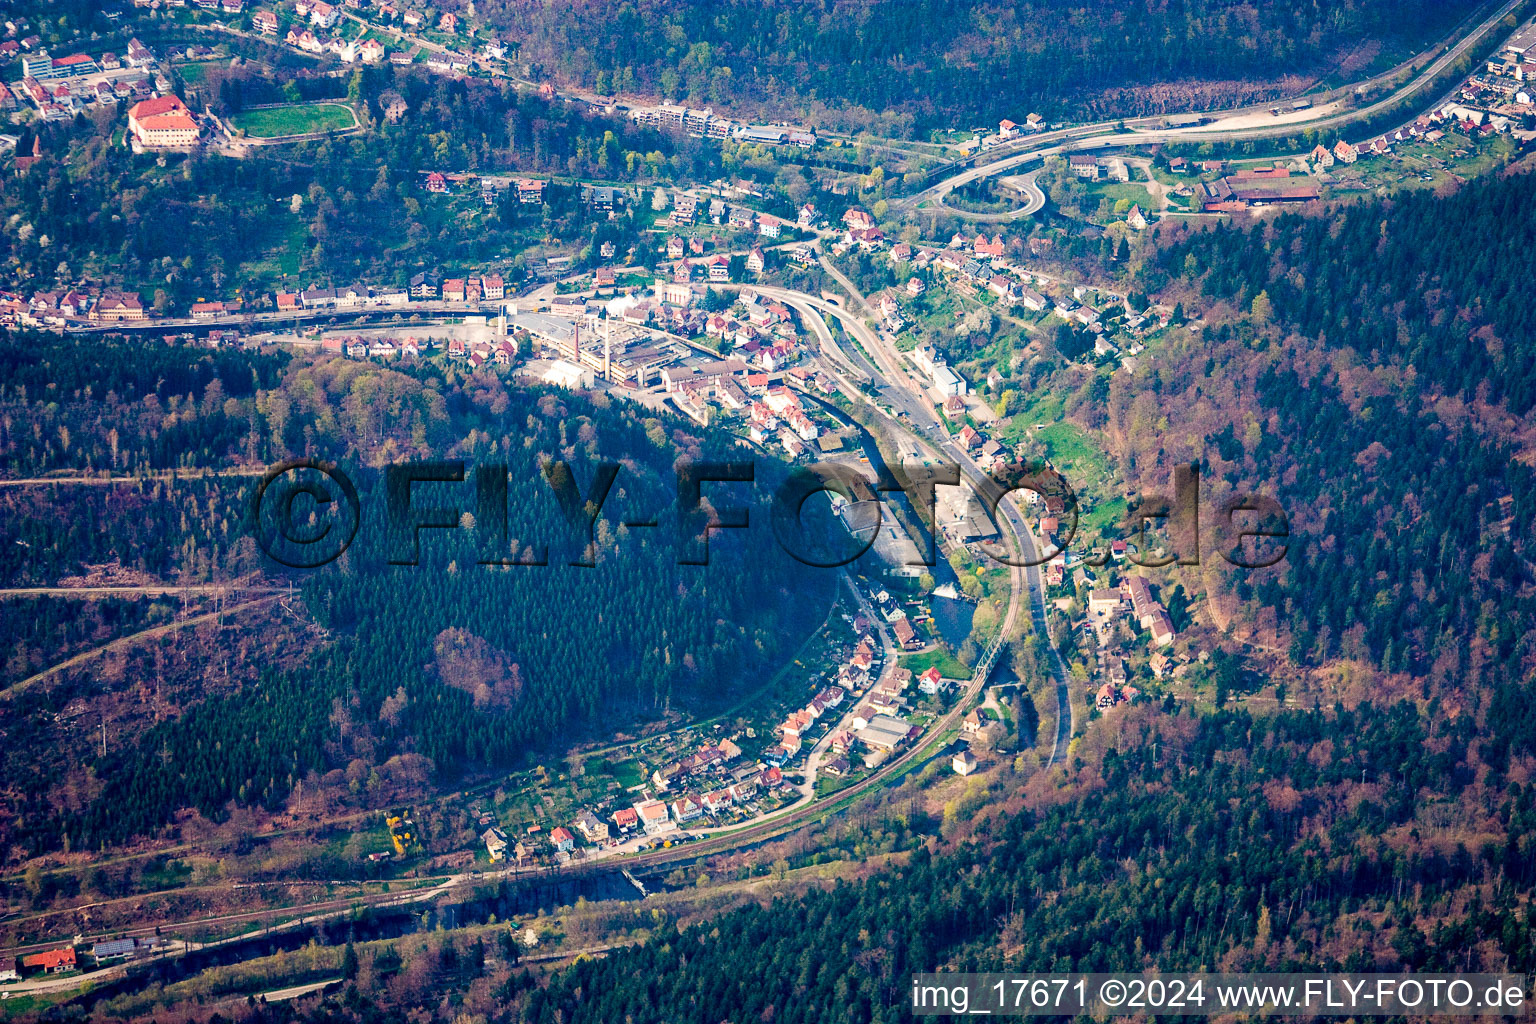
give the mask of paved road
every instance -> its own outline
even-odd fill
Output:
[[[1301,132],[1340,128],[1376,117],[1427,90],[1442,73],[1486,38],[1508,16],[1526,0],[1504,0],[1489,17],[1478,23],[1412,79],[1380,101],[1338,114],[1321,108],[1316,117],[1251,128],[1223,128],[1211,125],[1172,129],[1159,127],[1167,121],[1162,117],[1098,123],[1046,132],[1022,140],[1011,152],[988,163],[961,171],[910,197],[888,199],[888,206],[895,213],[909,212],[923,205],[936,206],[951,214],[961,213],[943,205],[943,199],[955,188],[1017,168],[1023,164],[1049,156],[1094,149],[1180,142],[1241,141],[1281,138]],[[1381,75],[1365,84],[1383,80]],[[1120,132],[1120,125],[1134,130]]]
[[[1044,208],[1046,197],[1036,182],[1040,168],[1027,173],[1005,176],[1000,179],[1001,184],[1009,185],[1024,193],[1026,201],[1024,206],[1012,210],[995,212],[972,212],[950,205],[947,200],[952,189],[946,189],[933,197],[933,206],[941,209],[950,216],[973,223],[1006,223],[1032,216]]]

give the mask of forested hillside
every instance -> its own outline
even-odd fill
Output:
[[[1235,4],[1220,0],[1128,1],[1094,5],[1074,0],[1032,0],[1022,3],[879,0],[680,3],[635,0],[616,6],[593,2],[528,4],[514,0],[483,0],[474,7],[484,19],[521,42],[520,56],[556,76],[603,91],[648,92],[698,106],[746,101],[784,110],[828,109],[830,119],[848,126],[881,124],[887,131],[969,126],[1038,110],[1051,118],[1129,115],[1204,103],[1212,105],[1273,95],[1282,77],[1317,70],[1327,58],[1362,43],[1415,44],[1446,31],[1476,6],[1468,1],[1353,0],[1332,4]]]
[[[1257,717],[1241,710],[1208,715],[1144,705],[1095,726],[1064,775],[1030,782],[1005,770],[992,778],[984,810],[970,794],[941,823],[901,801],[884,809],[884,829],[910,851],[858,881],[832,883],[676,927],[660,911],[616,910],[614,920],[654,926],[645,944],[577,960],[548,979],[517,967],[511,932],[495,966],[483,954],[493,938],[442,933],[408,950],[404,965],[393,947],[362,954],[365,967],[346,988],[315,1003],[293,1002],[235,1012],[237,1020],[337,1022],[479,1019],[514,1024],[719,1024],[721,1020],[857,1024],[910,1020],[911,974],[935,969],[1045,971],[1531,971],[1536,965],[1536,920],[1527,898],[1535,879],[1536,796],[1528,777],[1532,736],[1526,715],[1511,712],[1536,695],[1523,683],[1474,713],[1414,700]],[[797,857],[789,867],[823,863],[818,855]]]
[[[1238,970],[1529,970],[1536,965],[1536,918],[1521,898],[1536,880],[1530,831],[1536,820],[1536,793],[1498,769],[1479,780],[1470,715],[1444,720],[1442,707],[1399,705],[1259,718],[1231,712],[1198,719],[1148,710],[1120,728],[1116,745],[1069,775],[1066,794],[1029,807],[1020,798],[964,831],[953,853],[918,852],[904,868],[802,899],[746,909],[681,933],[665,933],[623,955],[584,961],[529,998],[521,1020],[549,1024],[626,1020],[637,1024],[747,1020],[826,1024],[905,1020],[913,973],[938,969],[1043,971]],[[1527,727],[1506,721],[1492,727],[1494,746],[1529,743]],[[1428,824],[1428,805],[1443,799],[1448,809],[1439,828]]]
[[[281,82],[249,67],[214,67],[201,85],[214,112],[227,117],[249,104],[305,99],[344,99],[356,109],[369,132],[285,148],[278,158],[259,153],[241,161],[196,156],[171,169],[108,142],[114,111],[41,129],[47,159],[0,193],[0,257],[13,262],[18,274],[67,288],[83,278],[143,290],[146,303],[179,310],[200,297],[227,296],[237,287],[280,283],[268,260],[289,267],[284,285],[405,284],[415,271],[508,258],[545,236],[632,244],[624,219],[583,230],[577,189],[551,189],[546,206],[520,204],[513,190],[498,204],[432,202],[422,186],[423,171],[508,174],[534,172],[610,180],[669,178],[682,172],[703,176],[718,158],[719,148],[646,130],[511,87],[377,66],[347,76]]]
[[[562,749],[572,738],[721,702],[760,682],[826,613],[831,576],[796,564],[776,545],[716,535],[707,566],[679,565],[674,460],[740,458],[730,443],[601,399],[506,388],[498,379],[433,368],[404,372],[338,359],[282,361],[210,354],[193,348],[151,349],[138,368],[113,344],[26,339],[27,353],[7,356],[21,383],[5,394],[9,422],[45,424],[48,432],[18,431],[6,439],[5,463],[13,474],[39,468],[146,470],[159,466],[163,430],[175,430],[177,465],[222,468],[306,453],[340,462],[362,491],[364,525],[343,561],[295,581],[326,636],[293,668],[263,661],[259,636],[249,654],[253,685],[205,699],[196,688],[171,697],[182,708],[133,742],[85,765],[54,759],[35,746],[49,735],[24,723],[114,685],[103,680],[23,694],[14,726],[0,726],[13,751],[5,781],[11,849],[88,848],[152,832],[183,807],[220,819],[229,805],[280,808],[300,782],[311,800],[385,799],[484,768],[513,766]],[[256,569],[281,579],[286,571],[256,554],[242,516],[255,481],[249,476],[108,488],[11,489],[1,530],[8,579],[36,583],[111,557],[161,578],[219,579]],[[387,564],[382,464],[420,458],[452,458],[509,465],[509,543],[498,557],[529,559],[535,544],[550,546],[546,566],[478,566],[484,534],[467,527],[446,538],[424,537],[419,567]],[[594,531],[594,568],[581,568],[542,466],[549,459],[567,461],[585,494],[600,459],[623,464]],[[746,504],[764,532],[775,469],[765,462],[755,491],[717,493],[717,500]],[[477,506],[468,482],[450,493],[418,489],[414,502]],[[72,390],[34,399],[30,374],[49,366]],[[655,519],[654,529],[622,525]]]
[[[1286,507],[1296,537],[1281,571],[1236,582],[1251,614],[1277,612],[1282,643],[1296,662],[1316,665],[1336,657],[1368,659],[1385,669],[1446,677],[1464,672],[1474,686],[1533,671],[1531,631],[1536,625],[1531,565],[1536,489],[1528,459],[1536,379],[1530,363],[1536,328],[1528,299],[1528,256],[1536,234],[1524,213],[1536,195],[1536,177],[1526,174],[1473,182],[1452,195],[1423,194],[1350,206],[1326,218],[1290,215],[1253,227],[1226,227],[1167,238],[1148,271],[1153,287],[1196,288],[1217,305],[1206,332],[1174,341],[1146,372],[1118,386],[1110,417],[1131,475],[1179,460],[1203,459],[1216,482],[1272,492]],[[1146,429],[1154,408],[1172,420],[1165,432]]]

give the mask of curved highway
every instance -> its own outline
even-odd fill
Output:
[[[969,211],[950,205],[947,200],[952,188],[946,189],[935,196],[933,200],[934,206],[941,208],[949,215],[966,221],[978,223],[1005,223],[1031,216],[1043,209],[1046,199],[1036,180],[1040,172],[1036,170],[1024,174],[1007,176],[999,179],[1000,183],[1014,188],[1024,193],[1026,200],[1025,206],[1011,210],[994,212],[979,212]]]
[[[1381,100],[1361,108],[1337,113],[1321,109],[1316,117],[1257,127],[1227,127],[1202,125],[1185,128],[1165,128],[1166,116],[1097,123],[1054,130],[1029,137],[1018,143],[997,147],[1014,151],[988,163],[961,171],[911,196],[886,200],[893,213],[908,212],[931,203],[951,214],[965,217],[964,212],[943,205],[943,198],[957,187],[996,175],[1036,159],[1082,150],[1182,142],[1249,141],[1283,137],[1304,131],[1327,130],[1369,120],[1392,109],[1429,88],[1449,68],[1482,41],[1504,19],[1528,0],[1505,0],[1496,9],[1405,84]],[[1025,217],[1024,209],[1003,214],[973,215],[964,219]],[[1206,116],[1234,116],[1242,111],[1206,112]],[[1380,75],[1362,85],[1382,80]]]

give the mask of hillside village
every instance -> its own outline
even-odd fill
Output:
[[[551,826],[547,819],[514,826],[497,822],[494,813],[480,816],[480,841],[490,862],[527,866],[542,863],[561,864],[688,841],[706,833],[751,823],[868,775],[894,753],[921,741],[928,723],[956,691],[957,681],[943,678],[936,667],[916,675],[887,657],[872,621],[861,614],[850,617],[853,644],[837,646],[828,651],[838,661],[825,665],[807,682],[812,695],[764,735],[751,728],[722,736],[657,745],[667,755],[638,784],[593,803],[566,809],[559,824]],[[885,598],[892,622],[904,619]]]

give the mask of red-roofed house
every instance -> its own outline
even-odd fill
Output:
[[[74,947],[66,947],[61,949],[51,950],[23,957],[21,963],[22,968],[40,970],[46,974],[56,974],[74,970],[78,964]]]

